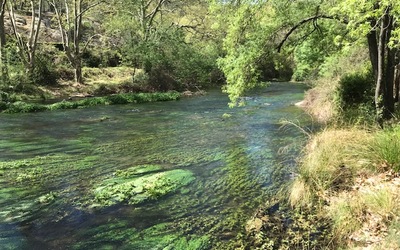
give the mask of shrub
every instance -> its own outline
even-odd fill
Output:
[[[107,104],[107,102],[105,98],[101,97],[89,97],[91,98],[86,98],[78,101],[77,103],[78,107],[88,107],[92,106],[101,105]]]
[[[6,110],[8,107],[7,103],[3,101],[0,101],[0,111]]]
[[[344,108],[344,109],[355,105],[364,104],[373,104],[374,96],[374,78],[371,73],[354,73],[345,75],[340,79],[338,88],[336,93],[338,102],[340,107]]]
[[[55,68],[54,64],[51,58],[46,54],[42,52],[42,53],[37,55],[36,58],[36,65],[34,70],[32,74],[32,81],[37,84],[44,85],[54,85],[56,84],[59,77],[59,75]]]
[[[118,90],[116,86],[107,84],[100,84],[93,92],[95,96],[101,96],[114,94],[118,92]]]

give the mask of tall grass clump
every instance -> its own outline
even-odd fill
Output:
[[[353,176],[359,171],[370,161],[364,158],[365,154],[365,145],[369,144],[371,140],[370,134],[363,130],[351,129],[328,129],[315,135],[306,146],[303,159],[301,160],[298,175],[291,188],[290,201],[293,206],[309,206],[319,201],[323,202],[329,193],[341,189],[349,188],[353,183]]]
[[[329,128],[313,136],[305,148],[303,157],[299,165],[298,175],[291,187],[289,200],[293,207],[310,209],[320,217],[329,222],[332,241],[335,246],[348,248],[374,244],[374,246],[381,242],[390,249],[397,249],[399,242],[394,240],[398,235],[400,212],[400,193],[399,189],[400,181],[399,173],[400,163],[400,126],[394,126],[383,130],[352,128]],[[369,241],[373,236],[374,242]]]
[[[377,132],[373,141],[370,146],[370,152],[374,157],[375,163],[377,168],[381,168],[383,170],[391,169],[396,172],[400,172],[400,126],[394,127]]]

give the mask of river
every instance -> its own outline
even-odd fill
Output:
[[[294,171],[294,160],[302,143],[307,139],[295,125],[282,128],[282,120],[294,121],[302,126],[309,126],[311,122],[307,115],[293,104],[303,99],[305,86],[291,83],[274,83],[267,88],[259,89],[246,98],[247,106],[229,109],[227,96],[218,91],[211,91],[205,96],[185,98],[178,101],[143,104],[101,106],[84,109],[12,115],[0,114],[0,249],[232,249],[245,244],[245,224],[255,210],[290,179],[290,172]],[[134,173],[135,178],[130,188],[137,188],[138,178],[150,180],[154,174],[172,176],[185,175],[176,183],[162,183],[168,187],[168,192],[162,193],[147,187],[129,200],[119,197],[98,197],[102,185],[116,185],[122,173]]]

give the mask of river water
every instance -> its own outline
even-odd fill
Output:
[[[302,99],[305,87],[299,84],[287,83],[275,83],[264,89],[259,89],[246,98],[247,106],[232,109],[227,106],[228,98],[219,91],[210,91],[207,95],[182,99],[178,101],[142,104],[103,106],[77,110],[12,115],[0,114],[0,249],[231,249],[245,245],[245,224],[257,208],[288,182],[300,146],[306,138],[296,126],[282,127],[282,120],[293,121],[307,127],[311,122],[304,112],[293,105]],[[96,188],[107,180],[113,180],[118,172],[150,164],[158,165],[160,171],[184,170],[191,175],[191,182],[170,192],[138,203],[116,202],[106,206],[99,206],[95,196]]]

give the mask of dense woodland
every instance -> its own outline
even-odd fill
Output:
[[[56,85],[61,82],[86,83],[82,68],[132,67],[131,78],[123,82],[125,91],[190,90],[226,83],[224,89],[230,96],[233,103],[238,103],[238,98],[247,90],[270,80],[289,80],[302,81],[323,78],[342,78],[339,97],[342,107],[363,102],[374,106],[378,120],[391,118],[394,112],[394,104],[399,98],[399,61],[397,53],[399,31],[397,26],[398,6],[392,1],[204,1],[197,0],[189,1],[158,0],[138,1],[91,1],[87,0],[55,1],[40,0],[34,1],[12,1],[2,0],[0,13],[1,55],[1,87],[3,95],[11,96],[15,93],[33,94],[38,86]],[[107,90],[107,86],[102,86],[101,90]]]
[[[275,226],[262,225],[266,231],[278,230],[276,238],[270,241],[264,232],[255,232],[252,239],[260,249],[277,249],[282,246],[320,249],[321,243],[328,248],[367,246],[371,244],[378,249],[399,249],[398,234],[400,230],[399,199],[400,139],[398,103],[400,91],[400,4],[393,0],[296,0],[292,1],[272,0],[109,0],[0,0],[0,110],[27,111],[12,104],[35,99],[48,99],[76,95],[112,96],[122,93],[162,92],[173,91],[198,91],[217,86],[229,95],[232,106],[245,105],[246,91],[273,81],[289,81],[309,83],[312,88],[307,92],[303,104],[306,110],[329,127],[323,132],[312,136],[299,163],[299,170],[286,198],[294,212],[290,216],[295,228],[280,231]],[[379,239],[372,242],[367,240],[374,233]],[[289,220],[280,214],[277,221]],[[119,99],[115,103],[129,102]],[[39,111],[33,107],[29,111]]]

